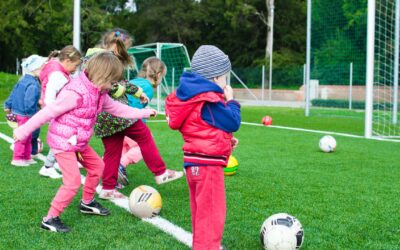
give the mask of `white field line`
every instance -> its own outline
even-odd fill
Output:
[[[264,127],[271,128],[285,129],[288,130],[306,132],[323,134],[327,134],[341,136],[354,138],[365,139],[381,141],[394,142],[400,142],[400,140],[398,140],[383,138],[374,137],[370,138],[366,138],[363,136],[355,135],[351,134],[334,132],[330,131],[315,130],[307,129],[290,127],[273,125],[268,126],[264,126],[263,124],[254,123],[246,122],[241,122],[241,124],[247,125]]]
[[[192,246],[192,234],[177,226],[165,219],[159,216],[151,218],[143,218],[142,221],[146,222],[154,226],[168,234],[172,236],[182,243],[191,248]],[[109,200],[113,203],[119,207],[123,208],[130,213],[128,198],[128,197],[121,199]],[[14,141],[12,138],[0,132],[0,138],[4,140],[9,143],[13,143]],[[46,158],[42,153],[38,154],[38,158],[44,162]],[[102,188],[100,184],[96,189],[96,192],[99,193]],[[84,184],[85,180],[85,176],[81,175],[81,183]]]

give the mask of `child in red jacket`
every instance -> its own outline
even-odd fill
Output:
[[[191,62],[192,73],[185,72],[180,79],[180,84],[176,91],[168,96],[166,100],[166,113],[169,126],[173,129],[178,129],[182,134],[184,141],[183,150],[185,171],[190,193],[190,203],[192,216],[193,250],[215,250],[220,249],[226,213],[226,203],[224,183],[224,173],[223,169],[226,165],[232,150],[237,144],[238,140],[231,135],[239,129],[241,120],[239,103],[233,100],[233,89],[225,82],[232,67],[228,56],[215,46],[203,45],[195,53]]]

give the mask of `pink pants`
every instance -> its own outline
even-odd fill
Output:
[[[82,156],[82,160],[77,158],[77,153],[73,152],[65,152],[54,154],[60,167],[62,174],[63,184],[59,189],[51,204],[51,207],[48,213],[48,217],[52,217],[59,216],[63,211],[71,202],[81,186],[81,176],[78,164],[78,160],[83,166],[87,172],[85,183],[84,183],[82,200],[86,203],[88,203],[93,200],[97,185],[98,185],[104,169],[104,164],[102,160],[90,146],[88,146],[79,154]]]
[[[124,167],[128,166],[130,164],[135,164],[139,162],[143,158],[141,153],[140,148],[136,142],[128,137],[125,137],[123,143],[122,156],[120,162]]]
[[[126,136],[134,140],[139,146],[143,156],[144,161],[152,173],[156,176],[163,174],[166,170],[165,164],[163,161],[156,145],[149,129],[142,120],[139,120],[131,126],[122,131],[110,136],[102,138],[102,141],[105,149],[103,158],[105,166],[102,181],[103,189],[108,190],[115,189],[118,177],[118,167],[120,163],[124,137]]]
[[[192,216],[193,248],[195,250],[219,250],[222,239],[226,214],[226,202],[224,182],[224,174],[222,166],[194,166],[186,168],[186,178],[188,183],[190,195],[190,204]]]
[[[27,136],[24,140],[20,140],[14,143],[13,161],[14,160],[30,160],[31,158],[32,143],[31,145],[32,138],[32,135]],[[18,126],[20,126],[27,122],[29,119],[29,117],[21,116],[17,115],[16,117]]]

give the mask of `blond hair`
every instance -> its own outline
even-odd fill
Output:
[[[108,31],[104,33],[101,39],[101,47],[104,49],[108,49],[113,45],[115,44],[117,49],[116,50],[115,54],[121,61],[124,65],[125,66],[129,66],[127,65],[133,66],[132,58],[128,55],[127,48],[129,48],[132,44],[132,39],[130,35],[128,34],[126,30],[118,28],[115,28],[115,29]]]
[[[110,83],[121,80],[123,76],[124,65],[121,62],[113,53],[109,52],[101,52],[89,59],[86,68],[87,75],[91,82],[93,82],[96,86],[100,86],[106,83]]]
[[[50,53],[48,57],[49,61],[51,58],[58,57],[61,62],[62,62],[68,59],[73,62],[75,62],[79,60],[81,60],[82,55],[81,54],[74,46],[70,45],[67,46],[66,46],[61,50],[55,50]]]
[[[165,63],[158,58],[156,57],[150,57],[143,61],[139,74],[138,72],[138,77],[146,78],[150,78],[154,81],[154,85],[159,79],[158,78],[158,74],[161,73],[161,79],[166,73],[166,67]]]

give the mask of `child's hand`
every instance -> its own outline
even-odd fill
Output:
[[[140,103],[145,104],[143,103],[148,103],[150,101],[146,94],[143,92],[140,97]]]
[[[232,147],[234,150],[237,146],[239,142],[239,140],[237,138],[233,137],[232,136],[231,143]]]
[[[19,140],[15,134],[16,133],[13,133],[13,136],[14,142],[20,141]]]
[[[157,111],[154,109],[149,109],[154,112],[149,116],[152,117],[156,117],[157,115]]]
[[[227,102],[228,101],[229,101],[233,99],[233,90],[230,85],[226,85],[224,89],[224,94]]]
[[[4,107],[4,112],[7,114],[11,113],[11,109],[5,108]]]

